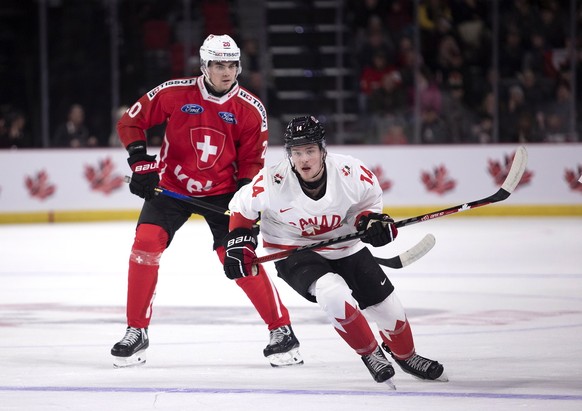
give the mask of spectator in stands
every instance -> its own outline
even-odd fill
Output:
[[[555,96],[553,100],[548,103],[539,117],[540,127],[543,134],[543,142],[557,143],[572,142],[577,140],[577,136],[571,133],[570,128],[571,91],[568,83],[564,81],[558,83],[555,89]]]
[[[421,107],[421,129],[420,136],[422,144],[442,144],[453,143],[450,139],[450,134],[445,122],[443,120],[439,115],[435,107],[428,105],[430,106]]]
[[[440,116],[442,109],[442,93],[431,72],[427,67],[421,67],[421,69],[417,76],[417,83],[416,85],[419,89],[419,103],[421,108],[428,110],[434,111],[437,116]],[[411,112],[414,108],[414,103],[415,91],[413,88],[409,90],[409,101],[412,101]]]
[[[387,74],[397,73],[395,67],[388,64],[388,60],[385,52],[381,50],[377,50],[374,55],[372,60],[372,64],[364,67],[360,76],[360,108],[361,112],[368,112],[368,107],[369,99],[373,92],[381,87],[383,77]]]
[[[519,120],[522,116],[532,114],[533,110],[525,101],[523,89],[519,85],[515,84],[508,89],[506,99],[501,102],[499,109],[499,142],[510,142],[516,140],[517,131]]]
[[[399,74],[395,69],[384,74],[381,80],[381,86],[373,91],[369,97],[369,106],[371,131],[368,143],[379,143],[387,139],[386,135],[393,125],[402,126],[405,124],[405,113],[407,105],[406,94],[401,85],[401,79]],[[393,133],[397,130],[392,129]]]
[[[374,57],[380,52],[386,56],[387,61],[395,61],[395,47],[390,38],[388,37],[382,22],[379,18],[373,18],[370,22],[370,24],[366,33],[366,37],[362,44],[358,49],[357,54],[357,63],[359,75],[363,69],[363,68],[373,66]]]
[[[469,143],[484,144],[494,143],[494,122],[493,120],[496,116],[497,108],[495,95],[492,90],[488,90],[480,100],[479,103],[474,111],[476,120],[471,129],[471,137],[465,142]]]
[[[402,37],[412,34],[413,29],[413,3],[409,0],[391,0],[388,5],[388,10],[384,18],[384,24],[389,34],[396,44]]]
[[[67,121],[58,126],[53,139],[52,147],[69,147],[73,148],[86,147],[95,147],[98,145],[98,141],[96,137],[91,135],[89,130],[85,124],[85,111],[82,105],[78,104],[73,104],[70,108],[68,114]]]
[[[19,111],[13,111],[8,114],[6,119],[0,119],[0,148],[29,148],[33,146],[32,141],[32,137],[27,127],[27,120],[25,114]]]
[[[463,84],[463,79],[460,75],[456,76],[451,75],[447,80],[443,97],[443,104],[442,117],[450,133],[449,141],[456,144],[462,143],[471,142],[471,128],[474,122],[474,116],[465,103],[464,98],[465,94]]]
[[[551,97],[551,93],[549,90],[549,83],[539,79],[536,73],[533,70],[525,68],[522,72],[518,73],[517,78],[524,94],[524,99],[535,116],[541,109],[541,108]]]
[[[545,38],[541,31],[537,30],[532,30],[530,35],[529,42],[530,46],[523,56],[523,69],[532,71],[539,77],[549,77],[550,72],[546,66],[546,54],[549,49],[548,49]]]
[[[541,6],[539,12],[539,25],[537,26],[544,36],[551,48],[559,49],[565,47],[566,29],[568,26],[564,11],[558,1],[554,0],[546,0]]]
[[[433,70],[436,64],[436,52],[442,36],[446,35],[452,31],[452,12],[446,0],[422,0],[418,8],[418,20],[420,28],[422,51],[426,64]]]
[[[522,36],[517,27],[518,26],[510,26],[507,30],[499,51],[499,71],[502,79],[515,78],[516,76],[522,69],[525,56],[525,50],[523,45]]]

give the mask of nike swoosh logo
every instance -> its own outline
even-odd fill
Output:
[[[380,283],[381,285],[382,287],[386,282],[387,279],[385,279]]]
[[[281,209],[279,210],[281,214],[282,213],[283,213],[292,209],[294,207],[290,207],[290,208]]]

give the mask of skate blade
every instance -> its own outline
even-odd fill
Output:
[[[391,378],[387,380],[382,383],[385,384],[389,387],[390,390],[392,390],[396,391],[396,387],[394,383],[393,383]]]
[[[443,373],[435,380],[434,381],[444,382],[448,382],[449,380],[449,379],[446,373],[443,370]]]
[[[146,361],[146,350],[140,350],[131,356],[127,357],[123,357],[113,356],[113,364],[114,368],[125,368],[139,366],[143,365]]]
[[[267,357],[272,367],[282,367],[296,365],[300,365],[304,363],[297,347],[287,352],[281,353],[273,354]]]
[[[449,381],[448,377],[444,371],[443,372],[438,378],[437,378],[433,380],[419,377],[413,374],[409,373],[411,376],[420,381],[429,382],[447,382]]]

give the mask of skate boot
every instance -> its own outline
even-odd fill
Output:
[[[421,380],[427,380],[447,382],[448,378],[444,372],[444,367],[436,361],[425,358],[415,353],[414,355],[406,360],[400,360],[395,357],[390,350],[387,345],[383,343],[382,346],[392,357],[401,368],[405,372]]]
[[[385,356],[379,346],[370,354],[361,356],[362,360],[368,369],[374,380],[379,383],[385,383],[392,389],[396,389],[394,385],[390,379],[396,374],[390,362]]]
[[[149,341],[147,328],[136,328],[127,326],[125,337],[113,346],[114,347],[110,350],[114,360],[114,367],[117,368],[129,367],[144,364],[146,361],[146,356],[145,352],[149,345]]]
[[[299,351],[300,344],[295,336],[290,325],[286,325],[270,331],[270,341],[263,351],[264,355],[269,361],[272,367],[275,367],[304,364]]]

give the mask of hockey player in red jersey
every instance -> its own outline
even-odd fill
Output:
[[[379,345],[367,320],[377,323],[382,345],[403,371],[420,379],[447,381],[443,366],[416,353],[411,328],[402,305],[394,292],[394,287],[363,242],[375,247],[386,245],[396,238],[398,231],[392,219],[383,212],[382,191],[374,174],[360,161],[352,157],[327,153],[325,146],[325,130],[313,116],[295,117],[287,127],[284,138],[288,159],[274,166],[262,169],[249,184],[236,193],[228,206],[231,211],[230,232],[224,239],[226,254],[224,269],[228,278],[252,278],[256,244],[256,238],[251,229],[254,220],[261,212],[261,232],[265,249],[270,253],[299,247],[365,230],[365,237],[317,249],[295,253],[275,263],[278,275],[307,300],[319,304],[342,339],[359,355],[376,382],[385,382],[394,389],[391,379],[395,372]]]
[[[206,210],[164,195],[155,195],[157,185],[181,194],[195,197],[199,200],[226,209],[234,193],[251,180],[264,164],[268,136],[267,113],[261,101],[238,84],[237,77],[241,73],[240,50],[229,35],[209,35],[200,48],[202,76],[170,80],[156,87],[141,97],[120,119],[117,128],[121,141],[129,154],[128,162],[133,172],[129,187],[131,192],[145,199],[138,222],[129,260],[126,334],[111,350],[116,368],[145,363],[145,351],[149,345],[148,333],[161,256],[172,240],[176,231],[195,213],[203,216],[213,234],[213,248],[222,262],[224,258],[223,238],[228,232],[229,216]],[[273,366],[301,364],[298,341],[291,328],[288,311],[281,301],[275,287],[261,266],[257,276],[237,280],[237,285],[242,288],[270,330],[270,340],[263,353]],[[145,130],[166,121],[166,132],[161,146],[159,163],[155,156],[147,153]]]

